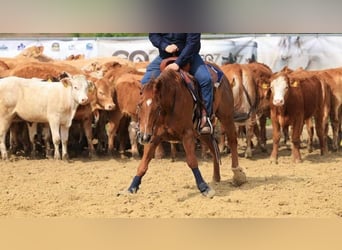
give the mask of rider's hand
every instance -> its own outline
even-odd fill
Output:
[[[168,45],[165,49],[165,51],[169,53],[173,53],[177,51],[178,51],[178,49],[177,45],[173,44]]]
[[[165,69],[165,70],[170,69],[177,71],[179,70],[179,65],[175,63],[170,63],[172,64],[167,65]]]

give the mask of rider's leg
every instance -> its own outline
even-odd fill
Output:
[[[191,74],[195,77],[199,84],[202,96],[205,106],[205,110],[202,110],[201,128],[200,132],[203,133],[212,133],[212,126],[210,122],[210,118],[212,113],[213,91],[211,80],[211,77],[206,65],[200,56],[201,55],[195,55],[191,64],[192,64],[190,71],[190,75]]]

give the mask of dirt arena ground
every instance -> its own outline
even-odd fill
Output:
[[[253,159],[243,159],[243,146],[239,146],[240,164],[245,170],[249,182],[240,187],[235,187],[231,185],[230,155],[223,155],[221,170],[222,180],[219,184],[211,182],[212,172],[212,161],[199,159],[200,168],[205,179],[216,191],[216,196],[211,199],[203,197],[197,189],[192,173],[185,163],[183,153],[179,152],[177,162],[171,162],[169,158],[152,161],[138,193],[134,195],[124,196],[117,196],[118,192],[128,187],[136,171],[139,161],[135,159],[123,160],[111,157],[104,157],[94,160],[75,158],[68,162],[43,159],[37,160],[30,160],[22,158],[13,158],[8,161],[0,161],[0,217],[5,218],[45,218],[49,217],[70,218],[280,218],[335,218],[342,217],[342,152],[335,152],[322,157],[317,148],[309,155],[305,147],[301,150],[303,157],[303,163],[295,165],[291,163],[289,146],[282,145],[278,165],[269,164],[269,153],[263,153],[255,148]],[[270,153],[272,145],[270,139],[267,146]]]

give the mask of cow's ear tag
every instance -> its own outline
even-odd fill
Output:
[[[298,85],[299,85],[297,81],[294,81],[293,84],[292,82],[290,86],[293,87],[298,87]]]
[[[261,87],[263,88],[261,89],[268,89],[268,84],[267,83],[263,83]]]
[[[62,83],[65,88],[67,88],[69,84],[68,83],[67,79],[62,79]]]
[[[51,78],[48,78],[47,82],[52,82]]]

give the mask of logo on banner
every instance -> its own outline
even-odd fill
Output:
[[[3,43],[0,47],[0,50],[8,50],[8,47],[4,44]]]
[[[53,43],[52,42],[51,49],[53,51],[60,51],[60,44],[57,42]]]
[[[21,43],[17,46],[17,50],[21,50],[25,49],[26,46],[22,43]]]
[[[125,59],[127,59],[133,62],[138,62],[149,61],[149,57],[147,53],[145,51],[139,50],[134,51],[130,53],[128,51],[124,50],[119,50],[117,51],[116,51],[111,55],[116,56]]]
[[[93,44],[91,43],[87,43],[86,46],[87,51],[88,50],[92,50],[93,48]]]

